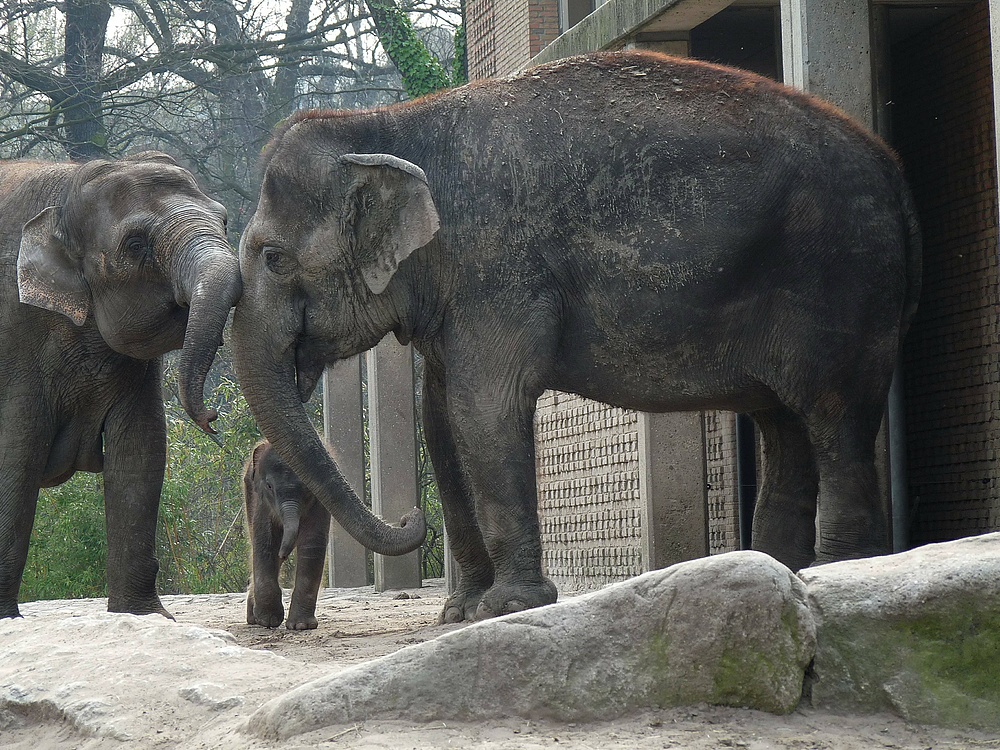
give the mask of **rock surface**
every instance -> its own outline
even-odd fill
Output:
[[[817,629],[817,650],[811,694],[813,706],[844,711],[875,711],[889,709],[910,720],[946,726],[966,726],[1000,729],[1000,534],[995,533],[947,543],[929,545],[896,555],[830,564],[802,571]]]
[[[814,653],[815,636],[803,585],[788,569],[760,552],[737,552],[684,563],[551,606],[479,623],[300,687],[263,705],[248,721],[251,733],[270,739],[287,738],[325,726],[348,724],[374,718],[425,721],[487,719],[506,716],[567,721],[608,719],[646,708],[708,703],[788,713],[799,704],[804,673]]]

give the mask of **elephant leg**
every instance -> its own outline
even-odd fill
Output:
[[[277,521],[265,503],[258,499],[247,511],[250,520],[251,566],[251,578],[247,598],[247,622],[251,625],[259,625],[270,628],[277,628],[284,620],[284,610],[279,579],[280,562],[278,554],[282,533]]]
[[[887,516],[881,499],[874,459],[875,442],[884,408],[878,404],[843,405],[832,415],[819,410],[807,419],[819,473],[816,560],[817,564],[841,560],[881,555],[890,552]]]
[[[317,500],[301,519],[296,550],[296,561],[295,582],[285,627],[290,630],[304,630],[316,628],[318,623],[315,614],[317,598],[322,582],[331,519],[328,511]]]
[[[525,305],[523,318],[510,321],[508,330],[516,331],[507,347],[498,346],[485,353],[480,346],[473,357],[462,360],[468,367],[457,369],[457,376],[448,380],[447,409],[463,469],[475,500],[476,518],[493,567],[494,581],[479,603],[475,619],[483,619],[556,602],[557,592],[553,583],[542,574],[540,533],[537,506],[533,420],[536,405],[555,346],[554,328],[547,328],[542,317]]]
[[[0,619],[19,617],[18,596],[26,562],[38,495],[37,483],[33,485],[25,476],[16,476],[19,472],[4,465],[0,470]]]
[[[148,363],[145,379],[133,397],[126,399],[110,411],[105,421],[104,438],[105,445],[104,482],[108,555],[107,559],[108,611],[137,614],[157,613],[172,619],[155,592],[158,563],[155,553],[155,541],[159,504],[166,459],[166,434],[160,382],[160,361],[154,360]]]
[[[468,481],[463,472],[453,434],[447,414],[445,383],[442,373],[425,360],[423,411],[424,435],[437,482],[450,551],[458,565],[460,576],[457,588],[449,597],[439,618],[442,623],[460,622],[473,619],[483,595],[494,583],[494,570],[477,521],[474,502]]]
[[[818,486],[818,473],[807,430],[801,418],[783,407],[754,413],[752,417],[761,431],[766,459],[765,469],[754,512],[752,532],[752,548],[767,553],[793,570],[798,570],[811,564],[815,554],[815,526]]]

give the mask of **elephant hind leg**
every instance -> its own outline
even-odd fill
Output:
[[[765,469],[755,508],[752,531],[752,549],[767,553],[793,570],[798,570],[812,564],[815,553],[815,524],[819,476],[806,426],[802,419],[786,408],[781,407],[754,413],[752,416],[762,435],[765,457]]]
[[[846,407],[831,417],[823,412],[810,416],[808,423],[819,472],[816,563],[821,563],[886,554],[891,551],[888,528],[888,513],[882,500],[875,463],[875,444],[884,408],[879,404],[861,404]]]

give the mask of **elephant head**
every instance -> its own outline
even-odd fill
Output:
[[[244,493],[247,500],[247,519],[251,526],[256,519],[256,513],[250,510],[262,502],[268,508],[270,517],[282,522],[282,536],[278,552],[279,561],[287,560],[296,544],[303,505],[308,502],[312,502],[311,495],[298,478],[279,457],[265,440],[254,447],[244,473]]]
[[[394,305],[398,302],[390,284],[400,263],[412,252],[429,242],[438,228],[437,214],[422,170],[391,155],[343,153],[318,161],[299,149],[278,155],[274,150],[264,174],[259,206],[243,236],[240,253],[245,293],[234,314],[233,341],[234,362],[244,393],[261,430],[281,456],[341,525],[359,542],[380,554],[403,554],[421,545],[427,530],[418,508],[402,518],[399,528],[389,526],[371,514],[344,479],[307,418],[302,402],[308,399],[326,365],[369,349],[393,328]]]
[[[17,264],[20,301],[62,314],[81,327],[90,319],[106,343],[117,352],[137,359],[152,359],[180,347],[180,400],[191,418],[206,432],[214,432],[210,424],[218,415],[204,406],[203,386],[222,336],[229,310],[239,298],[242,287],[237,261],[226,239],[226,210],[201,192],[191,174],[163,153],[145,152],[117,162],[93,161],[76,167],[59,203],[46,208],[24,225]]]

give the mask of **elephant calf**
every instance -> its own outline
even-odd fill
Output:
[[[753,545],[796,570],[811,563],[886,553],[889,542],[874,462],[875,442],[899,346],[916,308],[921,276],[920,238],[912,199],[895,156],[880,140],[825,102],[744,71],[647,52],[582,55],[379,111],[299,113],[278,128],[265,154],[259,205],[241,240],[240,257],[245,292],[233,315],[234,360],[244,393],[264,435],[345,528],[366,546],[398,553],[421,543],[422,526],[389,527],[365,511],[325,452],[302,407],[326,365],[368,349],[390,332],[424,355],[423,421],[460,581],[443,610],[445,621],[488,617],[556,601],[556,588],[542,573],[533,436],[536,399],[549,388],[648,413],[721,409],[748,413],[760,428],[768,458],[753,522]]]
[[[279,566],[296,550],[295,582],[285,627],[291,630],[313,629],[317,627],[315,611],[318,592],[321,585],[331,517],[326,509],[288,467],[265,440],[254,447],[245,467],[243,481],[246,516],[252,552],[250,585],[247,598],[247,624],[274,628],[281,624],[284,614],[281,589],[278,580]]]
[[[166,430],[161,388],[161,354],[180,348],[180,399],[191,417],[207,432],[216,415],[203,406],[204,381],[219,346],[228,312],[242,293],[237,260],[226,238],[226,210],[199,189],[192,175],[163,153],[147,152],[122,160],[83,163],[0,162],[0,617],[19,617],[18,598],[40,488],[58,485],[78,471],[103,472],[108,553],[107,562],[108,607],[109,611],[168,614],[156,594],[155,530],[166,457]]]

